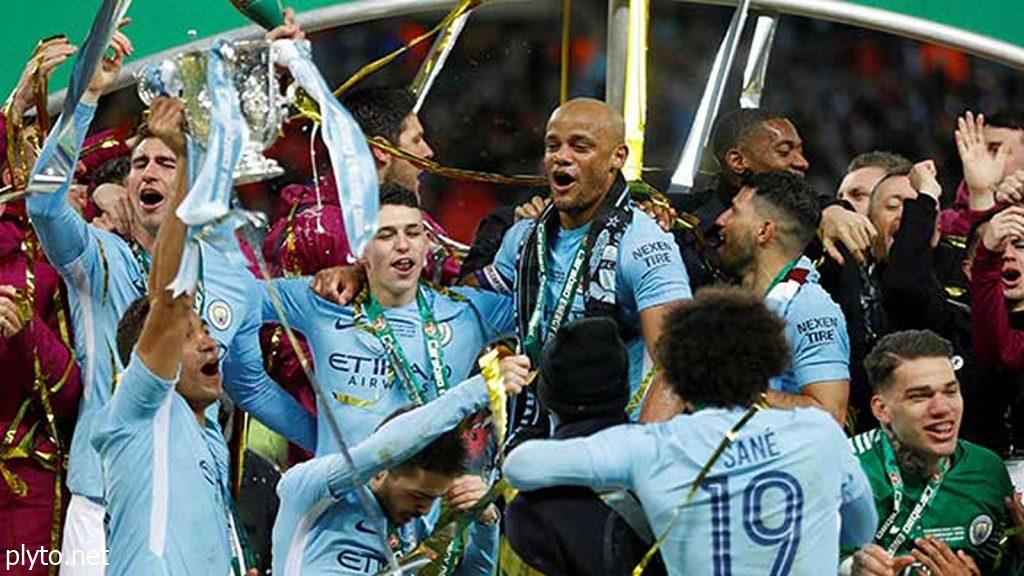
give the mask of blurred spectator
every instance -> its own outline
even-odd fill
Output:
[[[942,231],[944,235],[962,237],[966,236],[972,221],[995,207],[994,195],[997,187],[1006,177],[1024,168],[1024,112],[1004,112],[987,119],[981,113],[976,117],[968,110],[964,117],[959,118],[955,137],[964,170],[964,180],[958,188],[954,206],[942,212]]]
[[[875,151],[860,154],[853,158],[847,168],[846,174],[841,181],[836,195],[838,199],[848,202],[859,214],[868,215],[871,192],[879,181],[890,171],[911,165],[910,161],[902,156],[888,151]]]

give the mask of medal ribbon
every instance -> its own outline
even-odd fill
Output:
[[[798,257],[782,268],[772,281],[765,291],[766,298],[778,284],[787,278],[790,273],[795,267],[801,258]]]
[[[384,348],[390,363],[410,398],[418,405],[426,404],[426,382],[417,384],[417,379],[410,363],[384,314],[383,308],[371,293],[367,293],[365,311],[357,305],[355,311],[356,323],[360,325],[364,311],[369,324],[368,331],[374,335]],[[437,395],[442,396],[449,386],[444,372],[445,364],[440,329],[426,300],[423,288],[419,286],[416,296],[417,306],[421,321],[424,341],[432,374],[435,380]]]
[[[550,336],[556,333],[564,322],[584,274],[588,256],[588,237],[585,236],[577,250],[567,276],[564,282],[554,311],[543,338],[540,337],[540,325],[545,306],[547,274],[547,232],[545,220],[538,221],[536,247],[540,279],[537,297],[528,325],[527,335],[524,341],[524,349],[533,360],[539,358],[541,348]]]
[[[949,458],[944,458],[939,464],[938,471],[932,476],[914,508],[901,527],[897,529],[895,524],[901,510],[903,500],[905,495],[902,477],[894,452],[887,434],[883,432],[880,436],[883,452],[883,466],[893,490],[893,510],[879,528],[874,537],[875,542],[881,544],[882,540],[891,532],[895,534],[894,538],[886,548],[887,553],[892,557],[908,538],[919,522],[923,513],[938,492],[949,468]]]

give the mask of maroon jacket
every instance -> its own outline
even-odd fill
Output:
[[[0,285],[14,286],[22,295],[26,293],[26,267],[31,262],[35,285],[33,318],[21,332],[10,340],[0,337],[0,364],[4,373],[0,380],[0,464],[28,490],[24,495],[17,494],[7,480],[0,478],[0,548],[44,545],[49,549],[60,542],[52,542],[55,498],[58,488],[52,466],[42,464],[39,455],[51,462],[61,463],[39,394],[35,386],[37,373],[34,365],[38,358],[40,377],[50,391],[49,401],[55,420],[58,438],[65,452],[70,443],[70,431],[76,417],[81,390],[78,367],[72,351],[61,338],[58,314],[67,298],[62,289],[61,298],[57,298],[60,280],[56,272],[45,260],[41,250],[22,251],[27,227],[20,205],[8,204],[0,220]],[[28,406],[19,423],[14,425],[22,405]],[[29,456],[12,449],[24,443]],[[13,429],[12,442],[5,442],[5,434]],[[70,319],[64,316],[65,329],[70,330]],[[22,571],[15,570],[14,574],[30,574],[26,566]],[[30,573],[44,574],[45,570]]]
[[[987,366],[1005,368],[1018,372],[1024,371],[1024,332],[1012,329],[1008,311],[1006,306],[1001,279],[1002,255],[987,249],[984,244],[979,243],[972,267],[971,282],[972,304],[972,338],[975,357],[981,363]]]

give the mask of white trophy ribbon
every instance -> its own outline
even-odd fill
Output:
[[[177,276],[168,288],[176,296],[185,292],[194,292],[200,277],[200,241],[206,242],[238,263],[245,264],[233,232],[248,216],[230,209],[234,170],[239,161],[247,127],[239,107],[239,99],[222,52],[225,42],[218,42],[207,54],[207,91],[211,107],[209,140],[197,174],[190,168],[190,192],[177,209],[176,215],[189,227]],[[200,153],[199,147],[189,143],[189,168],[194,167]]]
[[[288,67],[295,81],[319,106],[322,121],[322,135],[330,157],[347,238],[354,254],[359,256],[375,232],[379,208],[377,172],[372,154],[361,130],[353,117],[337,100],[312,60],[308,42],[298,42],[288,39],[276,40],[272,45],[275,61]]]

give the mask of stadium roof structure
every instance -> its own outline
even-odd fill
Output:
[[[822,0],[751,0],[750,10],[796,15],[833,21],[949,46],[1020,69],[1024,69],[1024,29],[1014,17],[1019,11],[1019,0]],[[131,81],[131,74],[147,62],[184,50],[204,48],[216,36],[239,38],[258,36],[261,32],[233,8],[227,0],[135,0],[128,13],[134,20],[129,29],[137,52],[126,69],[121,86]],[[82,43],[101,0],[41,0],[19,1],[6,11],[5,42],[0,43],[0,61],[10,63],[0,73],[0,86],[5,90],[15,86],[21,67],[13,64],[25,61],[39,38],[61,33],[67,34],[74,42]],[[300,14],[299,21],[308,30],[313,31],[366,20],[449,9],[456,4],[456,0],[285,0]],[[58,70],[51,83],[51,89],[63,89],[71,66],[65,66]],[[489,0],[487,4],[550,2],[556,9],[560,0]],[[737,5],[736,0],[675,0],[681,2],[726,5]],[[609,0],[610,13],[628,5],[630,0]]]

